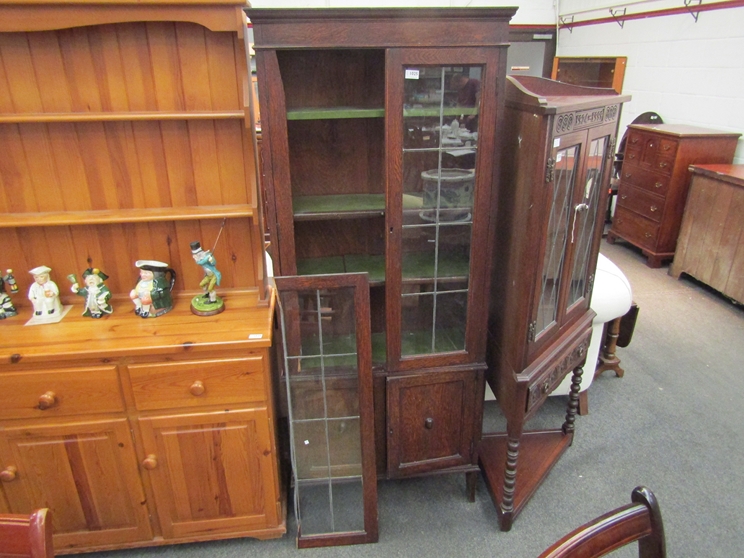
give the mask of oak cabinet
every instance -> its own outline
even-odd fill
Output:
[[[621,105],[630,98],[608,89],[585,88],[529,76],[511,76],[507,78],[502,184],[498,215],[488,333],[488,362],[487,379],[507,420],[507,432],[484,435],[480,448],[480,464],[500,516],[502,530],[509,530],[514,519],[572,440],[582,365],[585,359],[593,313],[589,308]],[[573,370],[574,378],[565,423],[558,429],[529,432],[525,426],[554,388]]]
[[[660,267],[663,261],[673,259],[688,193],[689,165],[702,163],[727,164],[732,162],[740,134],[723,132],[694,126],[667,124],[647,125],[635,124],[629,126],[618,191],[616,209],[607,239],[611,243],[620,238],[641,249],[649,267]]]
[[[509,19],[516,9],[465,9],[276,10],[248,9],[248,16],[253,24],[262,122],[263,173],[276,274],[285,276],[367,272],[370,286],[372,361],[375,371],[375,429],[378,476],[398,477],[441,471],[477,472],[475,447],[481,431],[488,286],[493,224],[490,213],[496,197],[495,157],[502,106]],[[329,323],[337,308],[327,306]]]

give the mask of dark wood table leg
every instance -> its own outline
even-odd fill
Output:
[[[615,355],[622,317],[619,317],[608,323],[606,330],[607,332],[600,352],[599,365],[596,369],[594,376],[596,378],[607,370],[613,370],[617,377],[623,377],[624,371],[619,365],[621,360]]]

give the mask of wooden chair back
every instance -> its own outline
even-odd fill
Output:
[[[595,558],[603,556],[625,545],[638,541],[640,558],[666,558],[666,553],[662,519],[658,504],[653,493],[644,487],[637,487],[632,492],[631,499],[633,503],[622,507],[603,515],[571,532],[542,553],[539,558]]]
[[[14,514],[0,514],[0,557],[5,558],[53,558],[54,554],[52,538],[51,512],[45,508],[37,510],[30,515]]]

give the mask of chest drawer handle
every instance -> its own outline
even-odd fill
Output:
[[[668,163],[663,161],[659,163],[659,167],[662,168],[664,168],[668,166]]]
[[[637,144],[638,142],[638,138],[636,137],[632,137],[631,139],[631,143],[633,144]]]
[[[4,482],[9,482],[14,481],[17,477],[17,468],[14,466],[7,466],[4,470],[0,472],[0,479]]]
[[[645,238],[652,238],[653,235],[651,233],[647,232],[645,233],[644,234]]]
[[[623,194],[622,196],[621,194],[621,199],[625,200],[626,198],[627,200],[627,195]]]
[[[38,403],[38,408],[43,411],[53,407],[57,404],[56,394],[52,391],[48,391],[40,396]]]
[[[633,159],[635,158],[635,154],[629,154],[628,157],[629,159]]]
[[[662,187],[664,185],[660,182],[656,182],[654,185],[655,189],[656,187],[657,189]]]
[[[666,145],[663,145],[663,149],[666,151],[670,150],[670,146],[668,144],[664,144]]]
[[[625,176],[625,178],[631,178],[632,174],[633,173],[626,173]]]
[[[548,393],[548,391],[550,387],[550,382],[548,381],[546,381],[542,384],[541,389],[541,393],[544,394]]]
[[[654,205],[651,205],[650,207],[650,211],[653,212],[654,212],[658,211],[658,207]]]
[[[426,418],[424,422],[424,425],[426,429],[432,429],[433,427],[433,419],[429,417],[430,418]]]
[[[155,469],[158,465],[157,457],[153,454],[149,454],[142,462],[142,467],[147,470],[151,470]]]
[[[196,396],[200,396],[205,393],[205,387],[202,381],[197,380],[191,385],[189,390],[192,395]]]

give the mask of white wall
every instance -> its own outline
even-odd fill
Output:
[[[557,56],[628,56],[623,92],[633,95],[632,101],[624,106],[620,131],[639,114],[648,111],[658,112],[665,123],[686,124],[744,133],[744,7],[700,12],[697,23],[690,13],[626,21],[622,29],[617,22],[573,28],[572,32],[562,28],[558,35]],[[560,13],[578,12],[596,6],[596,0],[561,0]],[[609,9],[598,12],[574,15],[576,21],[609,16]],[[744,165],[744,140],[740,140],[734,162]],[[666,5],[644,4],[643,10],[658,9]],[[636,6],[632,12],[642,11]]]
[[[656,111],[668,123],[686,124],[744,133],[744,7],[702,12],[696,22],[690,13],[625,21],[623,29],[616,22],[563,29],[558,33],[557,54],[561,56],[628,56],[623,92],[633,95],[632,101],[625,105],[620,125],[621,133],[637,115],[647,111]],[[608,9],[614,0],[557,0],[557,8],[551,0],[257,0],[251,0],[256,8],[327,7],[390,7],[519,6],[512,24],[556,24],[556,11],[562,15],[574,13],[577,21],[611,16]],[[629,0],[628,14],[683,6],[682,0]],[[734,163],[744,164],[744,140],[740,140]]]

